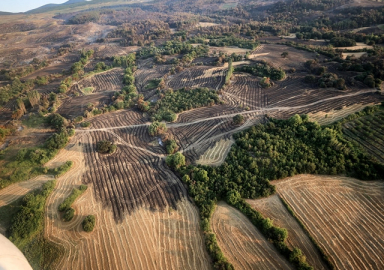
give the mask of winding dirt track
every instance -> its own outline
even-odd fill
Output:
[[[337,269],[384,269],[384,214],[383,210],[384,202],[384,182],[364,182],[352,178],[337,176],[325,176],[299,175],[294,177],[272,182],[276,186],[278,194],[285,199],[301,221],[307,228],[316,241],[329,257]]]
[[[60,262],[58,269],[169,269],[210,269],[210,260],[204,248],[203,240],[199,225],[199,219],[197,209],[185,198],[177,202],[176,210],[169,206],[161,211],[150,209],[149,205],[145,205],[117,222],[111,208],[103,206],[100,199],[95,197],[94,186],[90,183],[87,191],[72,205],[76,211],[74,219],[68,223],[61,221],[57,210],[58,206],[70,193],[73,187],[82,184],[82,177],[86,170],[83,145],[79,144],[84,134],[72,139],[71,144],[65,149],[60,152],[53,162],[72,160],[74,165],[70,172],[59,178],[56,189],[49,198],[46,206],[45,235],[48,239],[64,247],[65,253]],[[87,233],[82,230],[81,223],[84,217],[89,214],[94,214],[96,218],[96,226],[93,232]]]
[[[284,259],[277,251],[264,237],[243,214],[236,209],[228,205],[223,202],[219,202],[213,215],[211,221],[211,226],[213,231],[216,235],[218,243],[226,258],[234,265],[235,269],[293,269],[289,262]]]
[[[288,230],[288,234],[287,245],[292,249],[296,247],[300,248],[303,252],[307,259],[307,262],[316,269],[328,269],[328,268],[323,261],[320,254],[315,247],[309,238],[305,233],[298,223],[287,210],[281,201],[277,194],[265,198],[254,200],[246,200],[251,206],[261,213],[266,217],[270,218],[275,226],[284,228]]]

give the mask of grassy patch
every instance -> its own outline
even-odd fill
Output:
[[[39,114],[29,114],[24,120],[23,118],[22,124],[27,127],[29,128],[33,128],[44,127],[46,122],[46,118],[43,116]]]
[[[152,81],[151,79],[145,87],[146,90],[153,89],[158,87],[162,79],[153,79]]]
[[[81,90],[83,94],[84,93],[86,95],[92,94],[94,90],[94,87],[87,87],[85,88],[84,88]]]

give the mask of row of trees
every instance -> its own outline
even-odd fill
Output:
[[[78,187],[80,188],[73,188],[73,189],[70,195],[59,205],[58,210],[63,213],[63,217],[64,221],[68,222],[68,221],[72,220],[74,216],[75,210],[71,207],[77,198],[87,190],[87,186],[86,185],[82,185]]]

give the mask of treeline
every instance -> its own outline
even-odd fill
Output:
[[[200,36],[193,38],[189,39],[190,44],[191,43],[197,43],[206,44],[212,46],[222,47],[227,46],[235,46],[252,50],[256,48],[259,44],[259,42],[253,40],[237,37],[233,35],[226,36],[222,36],[200,35]],[[205,41],[208,39],[210,41]]]
[[[161,121],[163,120],[167,121],[172,122],[176,120],[176,113],[178,113],[196,108],[207,106],[211,106],[220,102],[218,94],[214,91],[207,88],[197,88],[189,90],[183,88],[176,91],[168,90],[160,94],[160,99],[150,111],[152,114],[152,119],[157,121]]]
[[[73,189],[70,195],[59,205],[58,210],[63,213],[63,217],[64,221],[68,222],[68,221],[72,220],[74,216],[75,210],[71,207],[77,198],[87,190],[87,186],[86,185],[82,185],[78,187],[80,188],[73,188]]]
[[[271,66],[266,62],[264,61],[260,61],[251,66],[246,65],[234,68],[236,72],[244,72],[249,73],[255,76],[262,77],[267,77],[273,80],[279,80],[284,79],[286,75],[283,69],[277,69]]]

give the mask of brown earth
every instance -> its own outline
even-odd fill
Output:
[[[337,269],[382,269],[384,265],[384,250],[382,240],[384,236],[384,217],[382,209],[384,194],[384,182],[364,182],[351,178],[339,176],[328,176],[298,175],[298,176],[271,182],[276,186],[278,194],[287,202],[318,244],[328,256]]]

